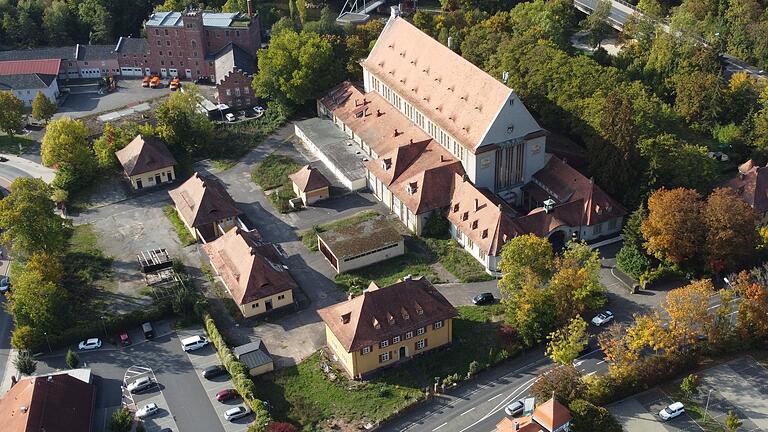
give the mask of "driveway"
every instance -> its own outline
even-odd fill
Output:
[[[21,157],[8,154],[2,154],[1,156],[9,160],[0,163],[0,186],[7,189],[11,182],[17,178],[21,177],[40,178],[50,185],[55,175],[55,171],[40,164]]]

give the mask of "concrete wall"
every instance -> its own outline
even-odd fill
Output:
[[[401,334],[399,342],[394,342],[393,338],[388,339],[389,345],[382,349],[378,343],[371,346],[371,351],[365,354],[360,350],[348,353],[326,325],[326,333],[327,344],[336,355],[339,362],[351,377],[356,378],[366,375],[380,368],[390,366],[428,352],[433,349],[452,343],[452,319],[443,320],[442,328],[434,329],[432,324],[426,325],[423,335],[417,335],[416,328],[412,332],[412,336],[406,340],[406,334]],[[417,351],[415,344],[422,340],[426,340],[426,347]],[[390,353],[390,359],[386,361],[380,361],[380,355],[386,352]],[[405,347],[405,356],[400,357],[400,347]]]
[[[294,300],[293,299],[292,290],[288,289],[288,290],[248,303],[239,306],[244,317],[248,318],[254,316],[263,314],[267,312],[266,305],[268,301],[272,301],[272,310],[281,308],[293,304]]]
[[[402,255],[405,253],[404,241],[401,239],[397,246],[383,250],[347,261],[340,259],[338,273],[342,273],[377,263],[395,257]]]
[[[128,177],[132,187],[135,190],[139,190],[138,183],[139,179],[141,181],[142,189],[144,188],[156,186],[159,184],[168,183],[176,179],[175,170],[173,166],[168,167]],[[156,183],[155,175],[160,175],[160,183]]]

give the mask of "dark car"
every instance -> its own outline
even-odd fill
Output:
[[[239,398],[239,396],[238,392],[234,389],[226,389],[219,391],[216,395],[216,400],[220,402],[223,402],[237,398]]]
[[[207,379],[210,379],[222,375],[226,373],[226,369],[221,365],[212,365],[202,370],[202,376]]]
[[[490,304],[494,303],[495,299],[492,293],[482,293],[475,296],[472,301],[474,305],[481,305]]]

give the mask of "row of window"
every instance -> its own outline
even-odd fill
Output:
[[[402,335],[394,336],[391,340],[392,345],[399,343],[403,340],[408,340],[414,337],[414,331],[409,331]],[[441,320],[432,324],[433,331],[439,329],[443,327],[444,322]],[[390,339],[386,339],[379,343],[379,348],[382,349],[390,346]],[[372,352],[373,346],[366,346],[361,349],[361,354],[365,355]],[[415,330],[415,336],[422,336],[426,331],[426,327],[421,327]]]
[[[414,342],[414,347],[415,351],[420,351],[424,350],[427,346],[427,338]],[[389,361],[393,358],[390,350],[379,355],[379,363],[384,363]]]
[[[240,87],[235,87],[234,90],[235,97],[240,97],[242,91],[242,94],[248,95],[250,91],[248,86],[246,86],[241,89]],[[232,90],[230,89],[226,89],[226,95],[228,96],[232,96]]]

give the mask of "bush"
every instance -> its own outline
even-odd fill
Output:
[[[669,266],[660,263],[655,269],[650,269],[640,275],[639,281],[641,286],[651,285],[664,279],[671,278],[678,278],[683,276],[682,272],[677,268]]]
[[[449,223],[445,215],[439,209],[431,213],[427,219],[423,230],[423,234],[425,237],[440,238],[446,238],[448,235]]]
[[[461,380],[461,379],[458,373],[454,373],[445,377],[442,381],[443,386],[449,387],[455,384],[458,384]]]
[[[32,375],[36,370],[37,362],[34,360],[31,352],[27,350],[24,350],[19,352],[13,363],[16,369],[20,374],[25,375]]]
[[[267,428],[267,432],[296,432],[299,430],[295,426],[289,423],[281,422],[271,422]]]
[[[616,256],[616,264],[619,269],[636,280],[640,279],[642,274],[649,270],[651,262],[647,255],[643,251],[632,245],[624,245]]]
[[[21,350],[27,350],[40,347],[44,342],[43,334],[29,326],[22,326],[17,328],[12,332],[11,343],[14,348]]]
[[[78,367],[80,361],[79,358],[76,353],[69,349],[66,355],[65,360],[65,361],[67,365],[70,369],[74,369]]]
[[[681,383],[680,388],[684,395],[689,399],[690,399],[696,395],[698,391],[699,377],[694,374],[689,374],[683,379]]]
[[[469,376],[473,376],[480,372],[481,368],[482,370],[482,365],[477,361],[471,361],[469,365],[468,370],[468,374]]]
[[[606,432],[621,432],[622,428],[608,411],[606,408],[597,406],[583,399],[576,399],[571,402],[569,406],[573,419],[571,432],[591,432],[595,431]]]
[[[109,422],[109,432],[130,432],[132,426],[133,420],[133,416],[131,412],[125,406],[119,410],[114,412]]]

